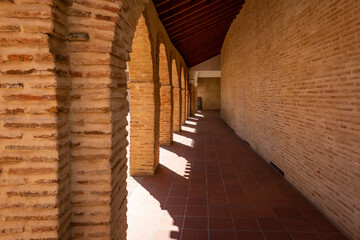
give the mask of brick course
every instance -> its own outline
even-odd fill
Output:
[[[150,77],[146,83],[133,82],[139,93],[146,92],[143,96],[153,102],[152,123],[153,148],[154,156],[158,155],[158,146],[156,142],[160,138],[155,126],[159,124],[159,97],[160,93],[157,68],[155,59],[156,53],[155,43],[159,32],[164,34],[164,44],[179,65],[184,64],[183,60],[171,43],[158,17],[152,3],[146,4],[141,0],[109,1],[105,0],[75,1],[24,1],[0,1],[0,183],[0,239],[126,239],[126,170],[126,148],[127,144],[126,119],[127,111],[125,70],[133,44],[134,32],[142,11],[148,18],[150,31],[146,37],[150,40],[149,54],[152,65],[148,73]],[[140,64],[136,67],[144,72],[146,68]],[[158,158],[154,157],[151,164],[155,165]],[[141,113],[146,106],[142,105]]]
[[[221,98],[221,117],[266,160],[273,162],[285,172],[285,177],[353,239],[360,239],[360,193],[359,189],[360,177],[359,173],[360,161],[360,73],[359,69],[360,57],[360,4],[357,0],[325,1],[287,1],[256,0],[248,1],[230,27],[221,52],[222,75]]]
[[[165,46],[161,42],[159,53],[159,70],[160,92],[160,145],[171,145],[173,137],[173,122],[172,118],[173,110],[173,91],[169,73],[170,72],[169,67]]]

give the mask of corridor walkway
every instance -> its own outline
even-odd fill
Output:
[[[219,117],[219,111],[205,111],[189,118],[183,128],[183,132],[174,134],[174,144],[166,147],[161,147],[160,160],[161,164],[155,176],[136,178],[129,178],[128,217],[128,240],[134,240],[192,239],[253,240],[261,239],[274,240],[290,239],[297,240],[335,240],[346,239],[337,229],[300,194],[244,143],[233,132]]]

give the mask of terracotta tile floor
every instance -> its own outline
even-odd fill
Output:
[[[255,240],[259,239],[276,240],[290,239],[297,240],[335,240],[346,239],[335,227],[300,194],[244,143],[234,133],[219,117],[219,111],[204,111],[188,119],[181,133],[174,133],[174,145],[161,147],[160,160],[160,166],[155,176],[148,176],[140,178],[129,178],[128,217],[128,230],[127,234],[129,240],[149,240],[180,239],[184,240],[221,239]]]

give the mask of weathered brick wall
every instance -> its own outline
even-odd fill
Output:
[[[67,7],[66,2],[56,1],[9,1],[0,1],[0,155],[0,239],[18,239],[22,238],[45,239],[55,239],[59,236],[65,239],[69,237],[70,208],[69,167],[69,135],[68,126],[69,78],[68,71],[69,59],[66,51],[62,51],[66,38],[66,18],[63,14]]]
[[[360,177],[360,69],[360,5],[358,0],[322,1],[255,0],[248,1],[232,24],[227,35],[221,52],[222,58],[221,116],[234,129],[239,136],[247,140],[256,151],[268,161],[272,161],[285,172],[285,177],[334,221],[353,239],[360,239],[360,193],[359,189]]]
[[[190,115],[194,115],[197,110],[197,90],[198,88],[194,84],[190,84]]]
[[[173,94],[172,85],[170,81],[169,70],[169,65],[168,61],[165,47],[163,43],[160,44],[158,63],[159,61],[159,71],[160,93],[160,145],[171,145],[173,138],[173,122],[172,118],[173,112]]]
[[[139,17],[144,9],[151,18],[151,30],[155,34],[148,36],[153,44],[159,32],[164,32],[152,3],[146,4],[141,0],[110,1],[104,0],[48,1],[6,0],[0,2],[0,239],[126,239],[126,148],[127,144],[126,119],[127,111],[125,69],[132,47],[132,41]],[[153,62],[150,79],[153,83],[154,94],[159,93],[159,85],[154,83],[159,74],[155,72],[156,68],[156,49],[152,43],[150,61]],[[180,65],[183,60],[171,43],[168,37],[165,37],[165,45]],[[159,108],[153,118],[158,125]],[[155,133],[154,140],[160,136]],[[150,98],[154,102],[156,97]]]
[[[171,72],[172,76],[173,96],[173,131],[179,131],[181,130],[180,125],[181,127],[181,101],[180,86],[178,74],[178,71],[175,59],[172,59]]]
[[[185,123],[186,117],[186,76],[184,68],[181,68],[180,78],[181,88],[181,124]]]
[[[159,106],[160,95],[157,94],[156,88],[159,88],[159,83],[154,80],[154,73],[151,47],[151,41],[149,38],[149,31],[147,26],[145,17],[141,16],[137,25],[133,42],[132,52],[130,55],[131,59],[129,63],[129,76],[130,80],[129,84],[130,100],[130,137],[131,141],[130,148],[130,174],[134,175],[153,174],[157,167],[159,162],[159,122],[155,120],[157,116],[160,105]],[[139,72],[139,66],[143,70]]]
[[[163,144],[169,144],[171,140],[171,134],[172,125],[170,121],[162,122],[160,127],[160,118],[171,118],[172,111],[170,110],[172,106],[171,96],[168,95],[170,86],[165,87],[165,83],[174,82],[168,77],[173,76],[169,71],[167,59],[175,59],[177,64],[174,70],[177,73],[181,63],[184,67],[184,71],[187,71],[184,61],[171,42],[162,24],[157,15],[154,5],[150,3],[145,6],[142,19],[137,26],[140,29],[136,31],[133,46],[133,51],[130,55],[131,59],[129,63],[129,75],[130,81],[129,85],[130,95],[130,139],[132,139],[130,146],[130,175],[137,175],[152,174],[156,171],[159,161],[159,145],[161,140]],[[165,50],[160,54],[161,45],[163,45]],[[166,134],[168,141],[163,141]],[[168,72],[163,72],[166,67]],[[171,104],[163,104],[167,102]]]
[[[199,78],[198,81],[198,91],[197,95],[202,98],[202,108],[205,109],[220,109],[220,100],[221,78]]]

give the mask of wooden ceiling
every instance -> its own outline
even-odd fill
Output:
[[[233,20],[239,12],[245,0],[153,0],[159,16],[173,43],[185,60],[189,68],[209,59],[219,54],[225,37],[229,27]]]

